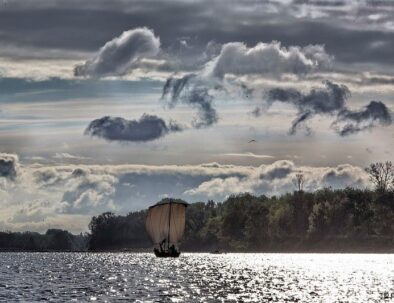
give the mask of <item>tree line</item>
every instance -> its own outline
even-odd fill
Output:
[[[35,232],[0,232],[0,251],[83,251],[87,250],[90,236],[86,234],[74,235],[67,231],[58,229],[48,229],[46,233],[42,234]]]
[[[210,251],[214,250],[231,251],[379,251],[394,250],[394,191],[382,192],[349,188],[337,191],[327,188],[311,193],[297,191],[278,197],[255,196],[248,193],[233,195],[220,204],[212,201],[192,203],[187,207],[185,235],[181,245],[184,251]],[[145,229],[146,211],[131,212],[126,216],[119,216],[108,212],[93,218],[89,226],[91,233],[88,249],[95,251],[146,248],[152,247]]]
[[[366,170],[375,186],[375,190],[347,188],[338,190],[329,188],[321,189],[314,192],[303,192],[304,177],[302,173],[296,175],[294,182],[296,191],[280,196],[257,196],[247,193],[232,195],[223,202],[217,204],[213,201],[192,203],[187,207],[185,235],[182,244],[182,250],[195,251],[223,250],[228,251],[372,251],[394,251],[394,168],[391,162],[371,164]],[[92,218],[89,227],[91,234],[89,250],[101,250],[147,248],[151,246],[145,227],[146,211],[130,212],[127,216],[118,216],[112,213],[106,213]]]
[[[233,251],[361,251],[375,252],[379,251],[394,252],[394,168],[391,162],[373,164],[366,169],[375,185],[375,190],[347,188],[338,190],[326,188],[311,192],[303,192],[304,176],[300,172],[294,179],[296,191],[279,196],[268,197],[264,195],[258,196],[247,193],[232,195],[222,202],[217,203],[213,201],[192,203],[187,207],[185,233],[181,249],[185,251],[210,251],[214,250]],[[85,250],[96,251],[149,250],[152,246],[145,229],[146,210],[130,212],[124,216],[108,212],[93,217],[89,225],[90,234],[75,236],[66,231],[50,229],[45,235],[30,232],[22,233],[0,232],[0,250]]]

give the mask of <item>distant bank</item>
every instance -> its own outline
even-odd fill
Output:
[[[348,188],[340,190],[334,190],[325,188],[314,192],[297,191],[276,197],[256,196],[247,193],[234,195],[219,204],[213,201],[192,203],[187,207],[185,236],[181,247],[184,252],[209,252],[217,250],[225,252],[335,252],[390,253],[394,252],[394,190],[376,191]],[[44,234],[32,232],[0,232],[0,251],[151,251],[151,243],[145,229],[146,210],[130,213],[125,216],[117,215],[109,212],[93,217],[89,225],[89,233],[74,235],[64,230],[50,229]]]

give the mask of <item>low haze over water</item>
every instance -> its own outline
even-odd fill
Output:
[[[54,302],[85,301],[113,302],[122,301],[153,302],[381,302],[383,296],[394,292],[394,255],[356,254],[222,254],[218,255],[206,254],[182,254],[179,259],[168,259],[156,258],[151,253],[1,253],[0,274],[0,302],[31,302],[46,300]]]

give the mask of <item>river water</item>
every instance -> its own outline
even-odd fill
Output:
[[[54,302],[87,301],[112,302],[273,302],[394,302],[394,255],[354,254],[206,254],[183,254],[177,259],[160,259],[145,253],[0,253],[0,302],[32,302],[48,300]]]

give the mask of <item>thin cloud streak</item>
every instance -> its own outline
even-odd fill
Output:
[[[222,156],[235,157],[248,157],[252,158],[267,159],[271,159],[276,158],[270,155],[259,154],[255,154],[251,152],[247,152],[245,153],[227,153],[221,154]]]

